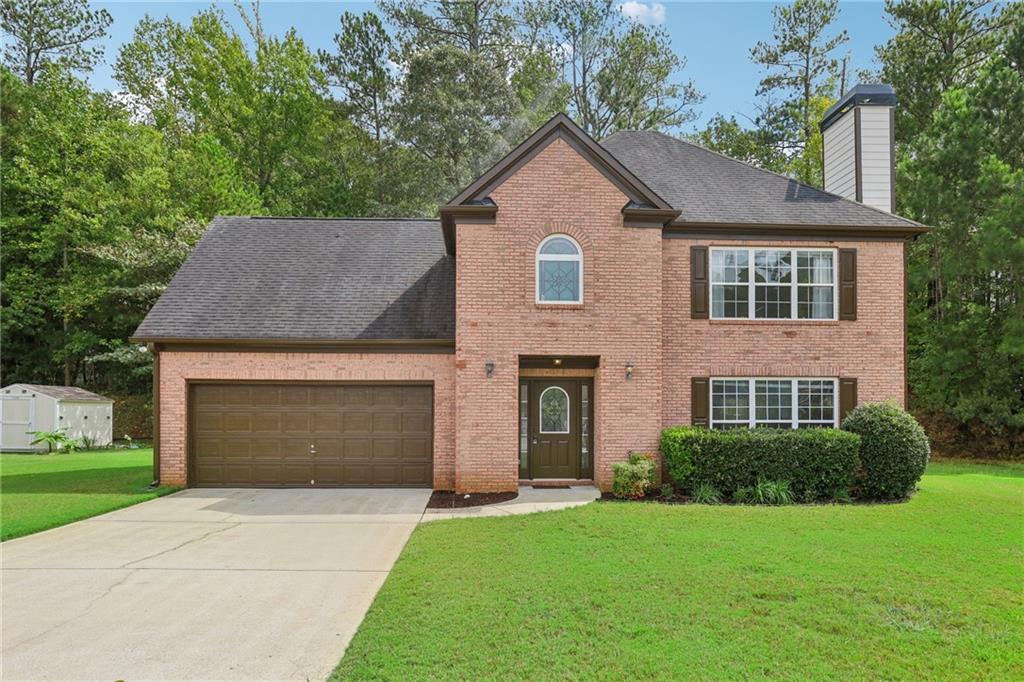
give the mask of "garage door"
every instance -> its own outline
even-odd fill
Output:
[[[191,387],[190,451],[191,484],[199,487],[350,486],[387,486],[430,487],[432,483],[432,387],[427,385],[363,384],[196,384]]]

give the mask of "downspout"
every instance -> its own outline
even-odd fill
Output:
[[[160,483],[160,450],[159,446],[160,430],[160,366],[159,345],[151,342],[147,347],[153,355],[153,376],[152,381],[153,387],[152,414],[153,428],[152,440],[153,446],[153,480],[149,488],[157,488]]]

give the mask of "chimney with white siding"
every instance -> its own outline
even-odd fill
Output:
[[[893,110],[896,104],[896,96],[891,86],[878,84],[854,86],[827,111],[820,125],[823,137],[824,175],[824,190],[891,213],[894,209],[893,176],[894,151],[893,124]]]

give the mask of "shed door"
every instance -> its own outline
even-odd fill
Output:
[[[29,433],[34,430],[33,417],[34,399],[29,397],[21,397],[3,396],[0,400],[0,445],[3,449],[22,450],[35,448],[30,444],[34,437]]]
[[[281,383],[277,384],[196,384],[191,388],[191,485],[203,487],[331,487],[335,486],[428,487],[432,486],[432,387],[428,385],[367,384],[351,385]]]

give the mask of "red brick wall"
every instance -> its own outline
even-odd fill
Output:
[[[454,484],[454,354],[379,354],[244,352],[165,352],[160,353],[160,477],[163,484],[184,485],[186,478],[186,407],[188,379],[324,381],[434,381],[434,488],[451,489]]]
[[[690,424],[690,380],[692,376],[796,376],[849,377],[858,379],[858,398],[861,402],[891,399],[904,404],[904,310],[903,243],[874,241],[780,241],[779,246],[857,248],[857,269],[858,319],[854,321],[747,321],[695,320],[690,317],[690,246],[766,246],[769,242],[672,239],[663,241],[664,351],[663,424]]]
[[[456,385],[456,490],[495,491],[516,489],[518,477],[518,355],[595,355],[601,358],[595,377],[595,479],[602,488],[610,488],[612,462],[625,458],[631,449],[655,450],[661,423],[661,230],[623,227],[621,209],[628,198],[567,144],[557,139],[490,194],[499,207],[495,225],[461,225],[456,228],[457,280]],[[554,233],[567,233],[581,244],[584,254],[584,298],[582,306],[545,306],[535,304],[535,249],[543,238]],[[633,380],[626,381],[624,367],[628,360],[636,364]],[[493,377],[486,378],[484,363],[495,362]]]

